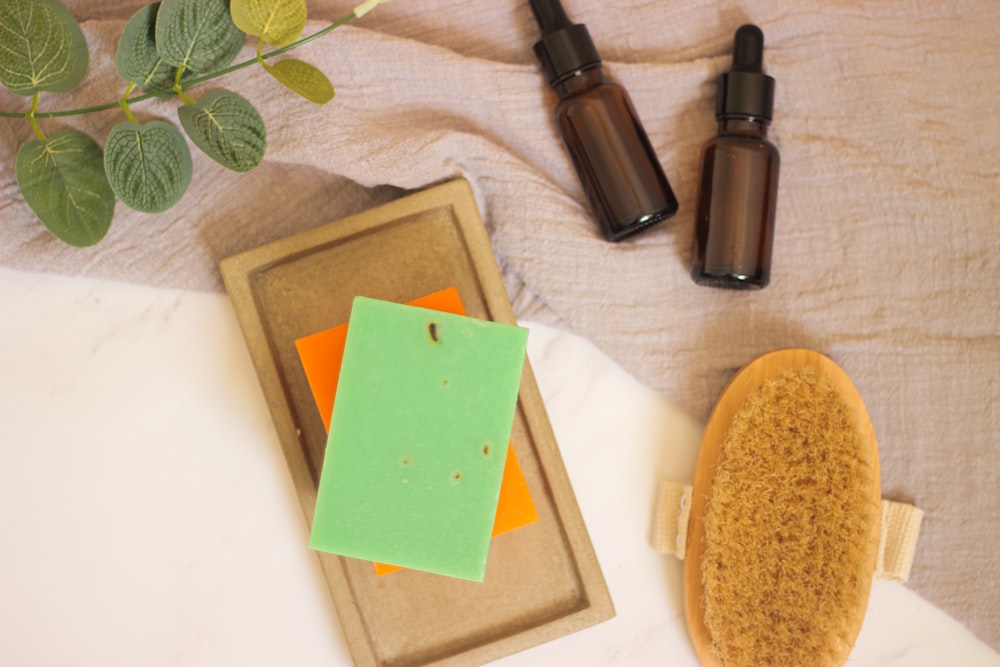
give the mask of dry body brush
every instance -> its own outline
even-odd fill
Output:
[[[701,565],[705,625],[711,637],[713,653],[725,667],[842,665],[850,654],[866,607],[876,554],[879,525],[877,452],[863,437],[857,412],[843,399],[842,392],[809,366],[763,383],[736,413],[723,443],[705,514],[705,545]]]

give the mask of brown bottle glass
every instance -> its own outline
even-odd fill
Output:
[[[627,92],[622,86],[605,80],[599,63],[577,71],[553,83],[553,88],[561,100],[555,111],[555,121],[577,171],[596,218],[606,239],[617,241],[672,216],[677,210],[677,202],[646,134],[639,121]]]
[[[560,98],[555,114],[555,122],[570,155],[596,218],[606,239],[617,241],[673,215],[677,209],[677,202],[625,89],[604,79],[600,56],[585,25],[572,23],[558,0],[530,0],[531,8],[542,34],[534,49],[544,76]]]
[[[774,80],[762,73],[763,53],[763,34],[755,25],[744,25],[735,33],[732,70],[720,76],[716,106],[719,135],[708,141],[703,150],[701,178],[699,183],[691,266],[691,276],[697,284],[738,289],[761,289],[769,283],[780,157],[777,148],[767,140],[767,131],[772,116]]]
[[[728,118],[719,123],[719,135],[708,142],[703,151],[701,180],[699,184],[691,274],[695,282],[704,285],[733,288],[757,289],[765,287],[769,282],[780,155],[773,144],[766,140],[767,123],[761,119]]]

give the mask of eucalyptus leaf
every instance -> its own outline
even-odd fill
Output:
[[[75,130],[65,130],[54,135],[46,141],[30,141],[19,149],[15,162],[15,175],[18,186],[27,203],[42,222],[56,237],[68,244],[79,247],[91,246],[104,238],[112,221],[115,204],[114,194],[106,178],[102,163],[102,151],[98,144],[88,136]]]
[[[177,68],[166,62],[158,53],[155,42],[155,28],[160,2],[155,2],[140,9],[132,16],[126,25],[119,41],[116,57],[117,71],[122,78],[138,85],[144,92],[151,93],[168,92],[173,88]],[[186,71],[181,78],[193,78],[195,73]]]
[[[105,146],[104,167],[109,182],[115,194],[129,207],[142,212],[157,213],[170,208],[180,200],[191,181],[193,168],[190,152],[182,134],[172,125],[163,121],[154,121],[142,124],[122,121],[111,129]]]
[[[260,38],[266,43],[278,47],[283,47],[297,40],[305,28],[307,19],[307,6],[305,0],[232,0],[230,10],[234,22],[242,31]]]
[[[325,74],[310,64],[294,59],[284,59],[272,65],[265,64],[265,69],[278,81],[297,94],[312,102],[322,105],[333,99],[335,92],[332,84]]]
[[[266,132],[263,120],[253,105],[241,96],[225,90],[218,90],[207,93],[197,103],[186,105],[177,110],[182,127],[194,143],[212,159],[229,169],[239,172],[249,171],[258,165],[263,157],[266,145]]]
[[[70,91],[82,81],[88,68],[89,54],[86,41],[78,23],[66,8],[57,0],[1,0],[0,5],[0,83],[15,95],[30,96],[39,91],[62,93]]]
[[[203,73],[224,67],[234,60],[245,41],[245,34],[233,23],[226,0],[162,0],[156,19],[155,42],[159,54],[169,64],[199,73]]]

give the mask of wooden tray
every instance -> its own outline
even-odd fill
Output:
[[[253,360],[305,515],[311,527],[326,435],[293,342],[298,338],[348,321],[354,295],[404,302],[455,285],[469,316],[510,323],[515,321],[473,194],[465,180],[455,180],[345,219],[222,260],[221,270]],[[525,365],[511,437],[540,518],[536,523],[493,538],[485,581],[478,583],[409,570],[377,578],[369,562],[317,552],[356,664],[387,666],[480,664],[612,618],[613,606],[569,482],[529,364]]]

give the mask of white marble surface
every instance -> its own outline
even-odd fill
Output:
[[[0,270],[0,639],[0,665],[65,665],[222,666],[351,664],[318,564],[306,545],[306,528],[242,337],[227,297]],[[695,458],[700,426],[628,376],[583,339],[530,323],[529,353],[576,493],[617,609],[616,619],[499,661],[504,666],[697,665],[683,624],[680,563],[657,555],[648,546],[650,512],[657,478],[689,479]],[[998,666],[1000,657],[958,623],[902,585],[878,581],[850,665]]]

